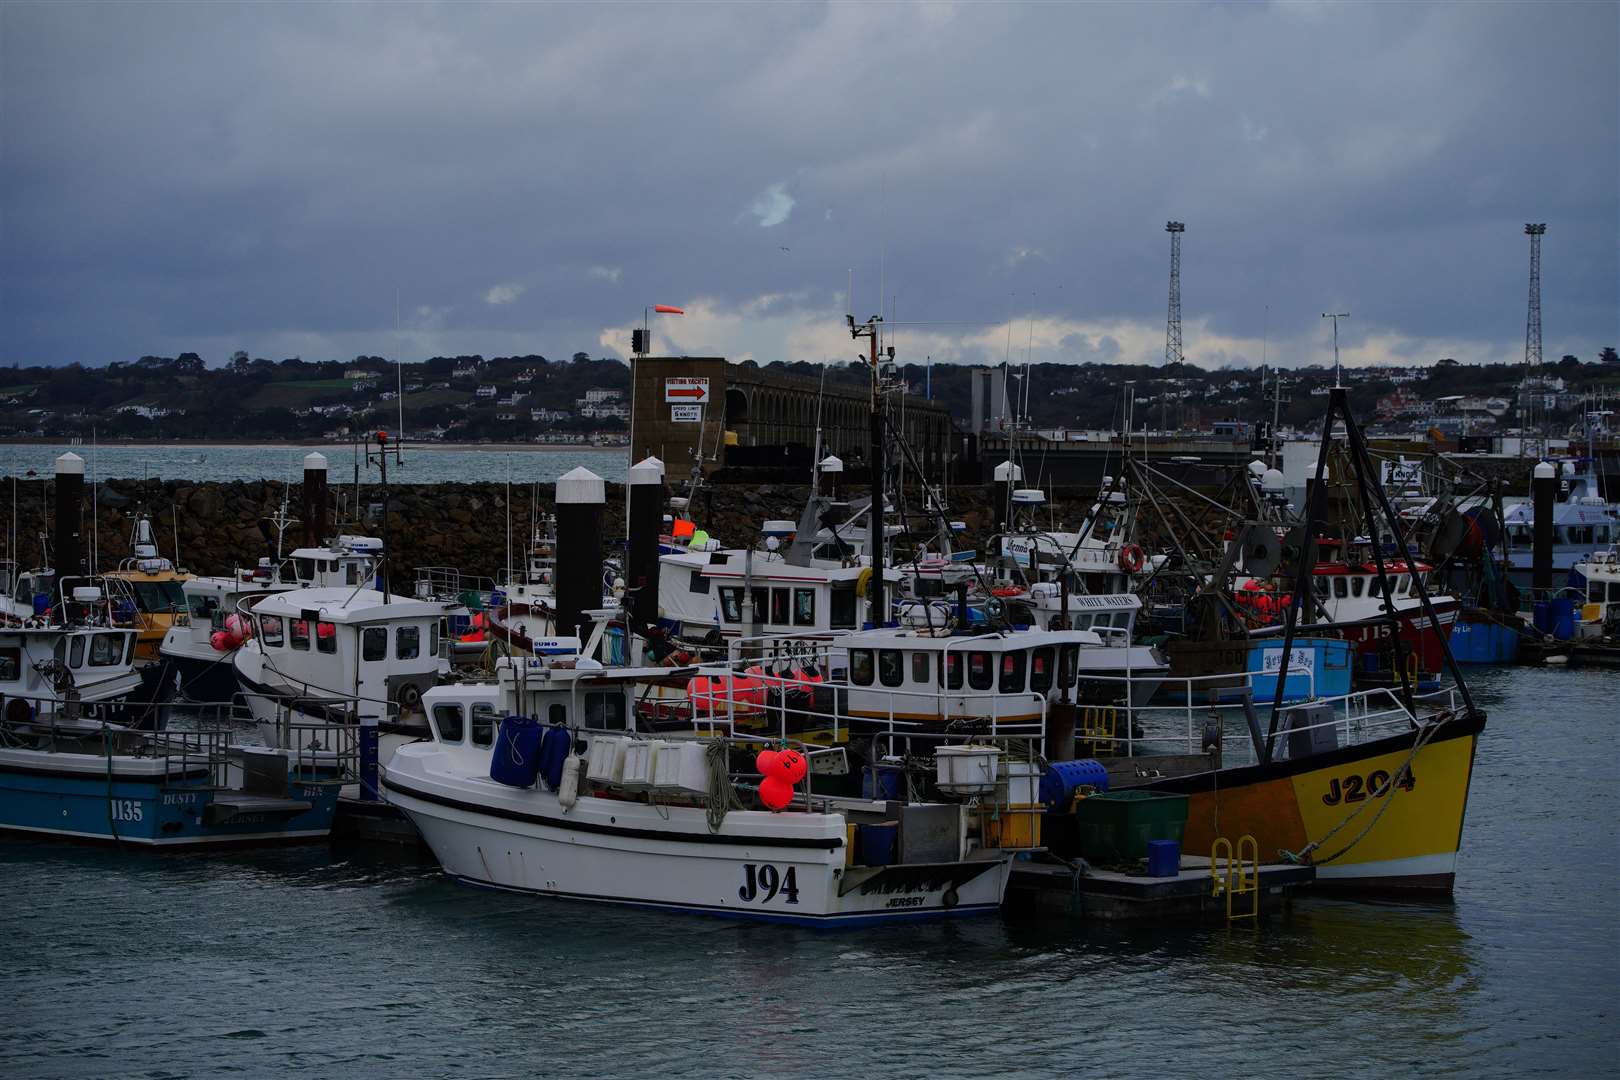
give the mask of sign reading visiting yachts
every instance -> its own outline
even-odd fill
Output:
[[[705,377],[668,377],[665,381],[665,402],[674,404],[703,405],[709,402],[709,379]]]

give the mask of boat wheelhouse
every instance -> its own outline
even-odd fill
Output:
[[[765,634],[795,634],[858,629],[875,621],[864,593],[872,574],[870,566],[793,565],[774,552],[716,551],[660,556],[660,620],[678,635],[694,638],[716,635],[727,638]],[[897,569],[884,570],[885,596],[892,596],[904,577]],[[744,597],[752,601],[753,623],[745,626]]]
[[[1559,484],[1553,515],[1552,567],[1555,579],[1561,579],[1590,553],[1620,540],[1620,514],[1615,505],[1603,497],[1590,459],[1565,459],[1550,463],[1557,469]],[[1509,581],[1523,590],[1532,585],[1534,554],[1534,509],[1532,501],[1525,501],[1507,508],[1504,521]]]
[[[210,702],[228,700],[237,689],[237,677],[230,659],[238,645],[231,645],[214,636],[226,630],[226,622],[233,614],[248,611],[265,597],[302,588],[341,587],[353,589],[374,579],[381,543],[366,537],[340,536],[328,547],[298,548],[277,565],[265,557],[253,568],[241,569],[230,575],[195,577],[183,583],[187,611],[166,633],[158,656],[172,669],[167,680],[180,696],[196,701]]]
[[[1432,566],[1395,559],[1383,563],[1389,586],[1386,598],[1375,562],[1321,562],[1312,568],[1312,588],[1329,624],[1354,643],[1364,671],[1391,671],[1393,636],[1398,636],[1403,653],[1414,657],[1420,673],[1438,673],[1443,665],[1443,642],[1458,617],[1459,603],[1455,598],[1439,592],[1440,584]],[[1425,612],[1414,577],[1421,575],[1434,617]],[[1399,631],[1393,631],[1389,612],[1393,611]]]
[[[276,725],[289,714],[314,722],[377,724],[381,732],[398,740],[417,737],[426,730],[421,708],[422,695],[448,673],[449,664],[439,656],[444,604],[394,596],[367,589],[324,587],[288,591],[263,598],[247,613],[253,633],[235,652],[233,661],[240,688],[265,738],[276,737]]]

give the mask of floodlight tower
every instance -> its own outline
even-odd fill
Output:
[[[1541,240],[1547,229],[1546,223],[1527,223],[1523,228],[1530,241],[1530,260],[1526,338],[1524,364],[1525,368],[1524,381],[1521,392],[1521,457],[1526,446],[1530,430],[1539,425],[1540,419],[1531,380],[1540,373],[1542,362],[1542,328],[1540,290]]]
[[[1180,378],[1183,359],[1183,346],[1180,289],[1180,240],[1186,224],[1176,221],[1168,221],[1165,228],[1170,235],[1170,270],[1165,365],[1172,371],[1178,407],[1178,428],[1180,417]],[[1161,412],[1161,423],[1164,424],[1164,408]]]

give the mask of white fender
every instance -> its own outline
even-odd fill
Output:
[[[573,807],[577,800],[582,758],[579,754],[570,754],[565,761],[557,796],[559,804],[565,809]]]

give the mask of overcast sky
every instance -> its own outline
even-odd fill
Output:
[[[856,317],[893,311],[900,358],[1163,361],[1170,218],[1186,222],[1182,275],[1186,357],[1203,365],[1331,362],[1325,311],[1351,311],[1340,332],[1348,362],[1519,361],[1524,351],[1528,221],[1544,221],[1544,353],[1589,358],[1620,339],[1620,6],[1613,3],[1300,4],[532,4],[6,4],[0,11],[0,362],[97,363],[192,350],[219,364],[238,348],[272,359],[520,353],[622,355],[646,304],[683,304],[689,314],[655,323],[656,351],[776,359],[850,358],[855,350],[841,324],[851,269]]]

